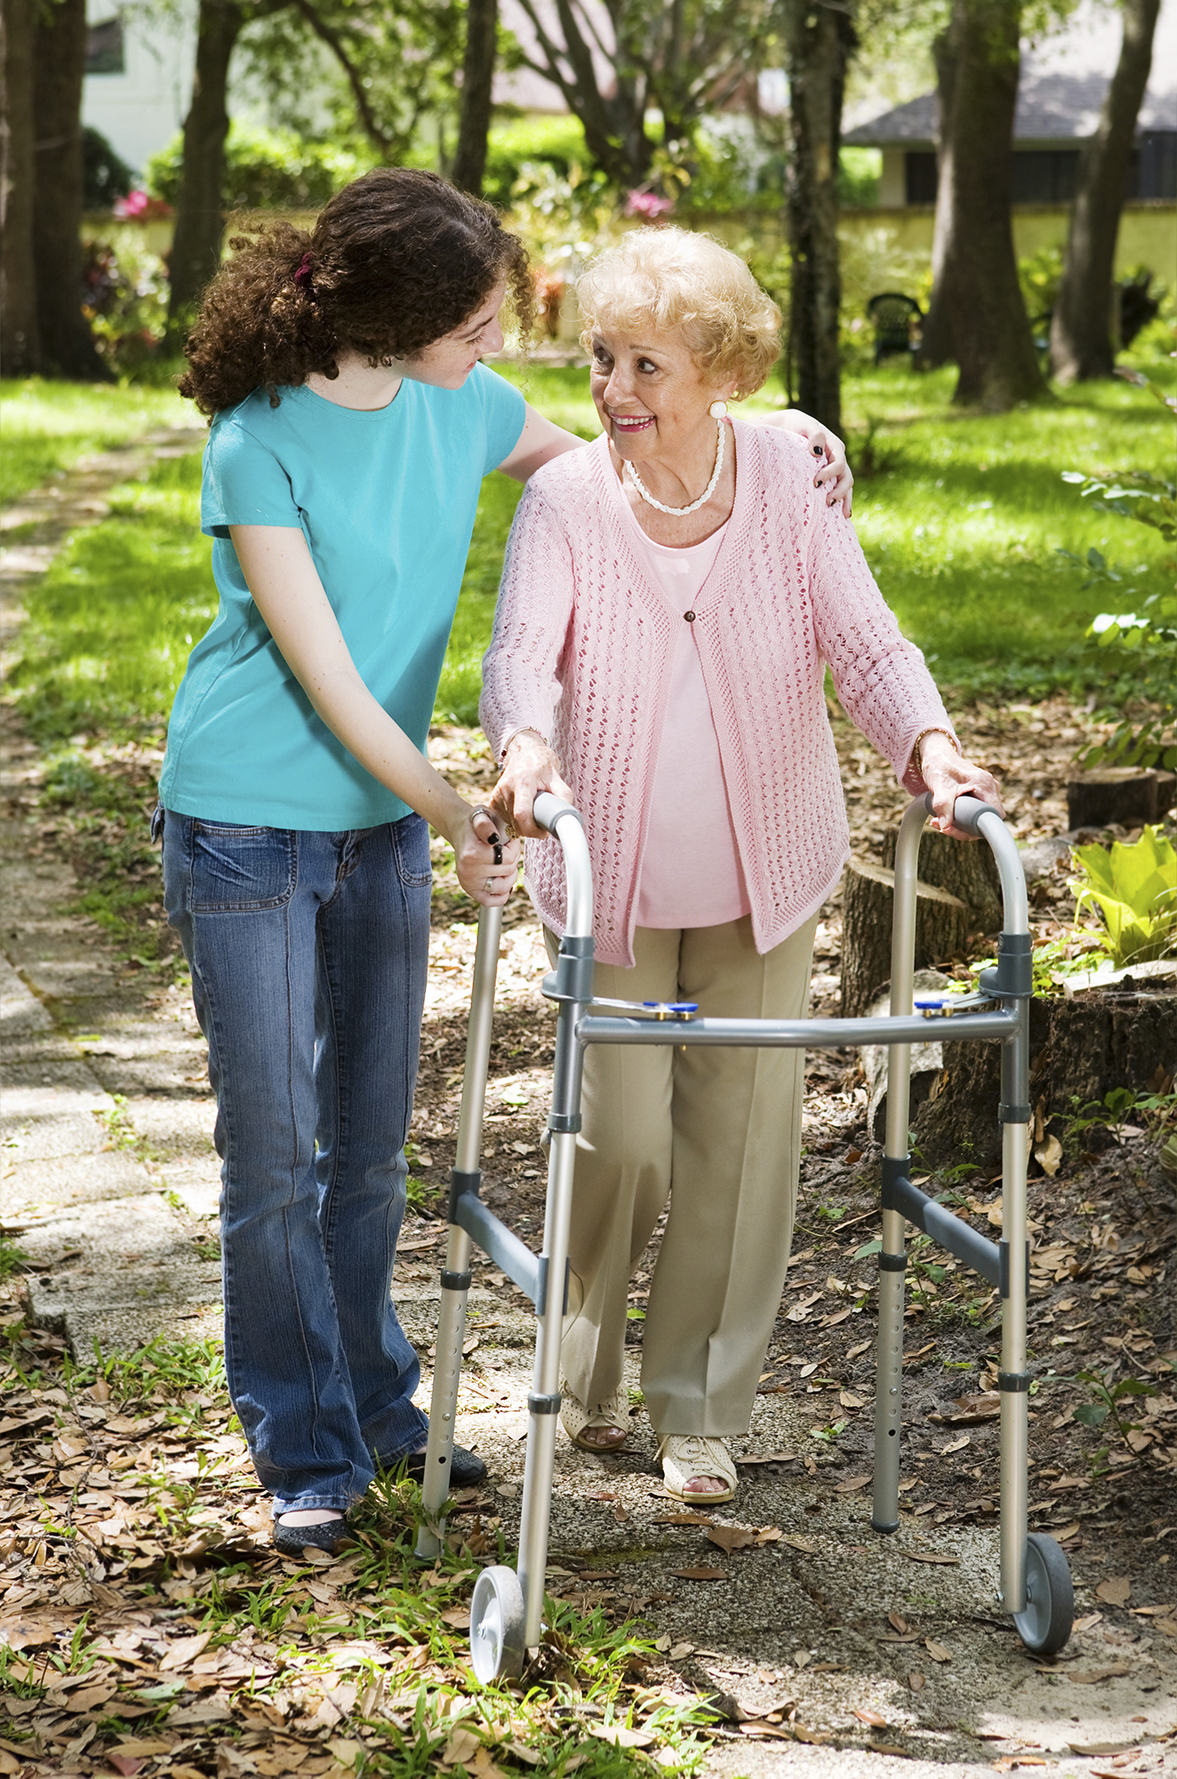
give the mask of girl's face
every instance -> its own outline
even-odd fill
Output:
[[[505,340],[497,318],[506,294],[506,281],[502,279],[468,319],[449,333],[432,342],[415,358],[402,361],[399,367],[402,375],[430,386],[455,390],[461,388],[483,355],[501,350]]]
[[[708,414],[709,405],[719,397],[729,397],[734,390],[707,381],[678,331],[656,334],[648,328],[633,333],[601,326],[592,335],[591,392],[602,424],[620,458],[637,462],[659,460],[672,465],[681,453],[691,453],[705,436],[709,450],[714,448],[715,422]]]

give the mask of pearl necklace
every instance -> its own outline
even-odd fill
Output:
[[[655,499],[647,490],[633,464],[626,459],[624,469],[642,499],[658,511],[675,517],[686,516],[698,510],[709,500],[717,485],[724,463],[725,431],[724,425],[721,420],[717,425],[718,431],[717,450],[714,468],[710,479],[703,493],[692,504],[682,507],[671,507]]]

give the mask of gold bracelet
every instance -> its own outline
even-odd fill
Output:
[[[550,747],[549,740],[537,730],[529,726],[524,726],[512,732],[506,743],[501,747],[499,755],[500,760],[504,760],[513,741],[520,735],[529,734],[535,736],[546,747]]]
[[[912,755],[917,771],[923,777],[922,756],[922,744],[928,735],[935,733],[944,735],[958,756],[961,756],[961,749],[955,737],[949,730],[936,726],[929,726],[918,734],[912,747]]]

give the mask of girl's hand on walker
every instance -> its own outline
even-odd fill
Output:
[[[982,767],[958,755],[946,735],[931,731],[925,736],[920,750],[922,778],[933,798],[933,816],[929,825],[934,829],[960,839],[975,838],[955,827],[951,819],[955,800],[962,795],[968,795],[992,805],[1000,814],[1004,814],[999,788],[991,774]]]
[[[560,774],[560,763],[554,752],[535,730],[519,730],[510,740],[506,753],[503,772],[490,800],[492,809],[502,821],[505,831],[530,838],[545,838],[545,831],[536,826],[532,813],[536,797],[542,792],[550,792],[570,803],[575,801],[573,792]]]
[[[517,839],[508,841],[488,810],[464,805],[464,813],[458,815],[446,836],[454,850],[456,869],[460,885],[471,898],[485,907],[503,907],[515,883],[521,848]]]

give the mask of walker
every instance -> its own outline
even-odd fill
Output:
[[[1000,1601],[1029,1650],[1049,1656],[1065,1646],[1073,1620],[1073,1588],[1066,1557],[1054,1538],[1027,1530],[1028,1372],[1026,1368],[1027,1285],[1028,1029],[1032,971],[1025,882],[1016,843],[995,809],[971,797],[956,800],[955,823],[990,844],[999,871],[1005,911],[996,967],[983,973],[976,993],[913,997],[917,861],[931,796],[912,802],[903,818],[896,848],[890,1017],[782,1021],[701,1017],[696,1004],[593,1001],[592,875],[581,817],[572,806],[545,792],[535,800],[535,821],[561,843],[567,879],[567,923],[556,970],[544,978],[543,993],[558,1006],[543,1247],[537,1256],[480,1201],[479,1158],[502,916],[500,909],[481,911],[440,1309],[418,1556],[431,1559],[442,1549],[473,1239],[535,1304],[538,1326],[529,1416],[517,1570],[499,1564],[482,1570],[473,1592],[470,1632],[472,1666],[483,1684],[520,1674],[526,1650],[539,1645],[556,1440],[569,1227],[584,1048],[593,1043],[810,1047],[887,1045],[889,1054],[882,1211],[872,1527],[881,1534],[897,1531],[906,1219],[1000,1290],[1002,1309],[1000,1456]],[[907,1151],[911,1044],[926,1040],[933,1017],[953,1040],[1001,1041],[1002,1238],[991,1242],[912,1185]]]

